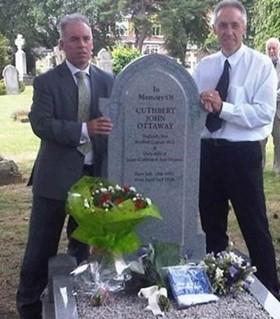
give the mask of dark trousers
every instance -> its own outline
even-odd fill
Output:
[[[24,257],[20,274],[20,281],[17,296],[17,306],[21,319],[37,319],[41,318],[42,305],[40,297],[47,284],[48,278],[48,262],[49,258],[56,255],[62,230],[66,216],[65,211],[65,202],[34,196],[33,201],[33,205],[30,220],[28,240]],[[87,245],[81,243],[69,236],[77,226],[75,222],[71,217],[68,219],[67,232],[69,240],[68,249],[68,253],[76,257],[78,263],[87,259],[89,250]]]
[[[263,186],[262,163],[261,147],[259,142],[239,142],[235,143],[224,140],[219,141],[211,140],[202,140],[201,149],[200,186],[199,204],[202,228],[206,235],[206,249],[208,253],[212,252],[217,253],[226,249],[228,245],[227,226],[229,207],[229,199],[233,207],[236,217],[248,249],[252,264],[256,266],[257,270],[256,275],[271,292],[276,294],[278,291],[278,285],[275,255],[274,249],[268,223]]]

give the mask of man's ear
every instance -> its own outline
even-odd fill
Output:
[[[59,50],[63,50],[63,40],[61,39],[59,39],[59,44],[58,42]]]
[[[215,25],[212,25],[212,30],[215,35],[217,35],[216,29]]]

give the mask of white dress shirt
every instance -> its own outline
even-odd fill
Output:
[[[269,136],[272,130],[273,120],[276,109],[276,99],[277,77],[275,70],[271,61],[267,56],[252,49],[242,44],[239,50],[229,57],[224,56],[221,51],[203,58],[197,66],[192,75],[198,87],[199,93],[208,90],[215,89],[222,72],[225,59],[228,59],[230,66],[230,80],[228,92],[227,101],[223,103],[222,109],[219,117],[224,120],[221,129],[214,132],[210,133],[206,127],[202,130],[201,138],[219,138],[226,139],[230,141],[257,141],[262,140]]]

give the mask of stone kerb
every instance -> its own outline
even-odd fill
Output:
[[[205,114],[200,105],[199,95],[195,84],[189,73],[173,59],[159,54],[154,54],[138,58],[127,66],[117,78],[109,104],[109,116],[114,124],[114,130],[109,137],[108,156],[108,178],[121,184],[133,185],[141,192],[152,199],[159,208],[163,216],[163,222],[152,220],[147,221],[140,227],[139,234],[144,243],[150,242],[154,239],[167,242],[176,242],[181,244],[183,249],[191,252],[193,258],[202,258],[205,251],[205,242],[204,235],[200,230],[198,214],[198,192],[200,141],[200,134],[205,122]]]
[[[74,257],[64,254],[59,254],[51,258],[50,257],[48,268],[48,286],[45,293],[42,298],[43,310],[43,319],[60,319],[64,318],[71,319],[78,319],[78,315],[76,302],[75,297],[73,294],[74,288],[72,278],[70,272],[77,267],[76,259]]]
[[[117,296],[113,303],[96,308],[89,304],[77,304],[76,299],[73,293],[75,289],[73,285],[72,279],[69,273],[73,265],[72,261],[72,257],[65,255],[60,255],[53,257],[50,263],[50,270],[52,273],[50,280],[54,282],[51,287],[53,295],[53,303],[48,297],[43,297],[43,319],[79,319],[95,319],[105,318],[109,319],[122,318],[154,318],[152,314],[148,312],[144,312],[143,305],[138,299],[134,300],[137,304],[133,306],[133,310],[130,314],[129,309],[131,299],[127,295],[128,301],[123,300]],[[241,299],[242,304],[238,304],[236,299],[230,296],[222,299],[225,301],[220,302],[194,306],[183,310],[172,309],[167,313],[166,318],[173,318],[239,318],[280,319],[280,304],[277,300],[262,284],[255,276],[255,280],[249,289],[254,298],[258,301],[259,305],[253,303],[249,294]],[[81,308],[84,315],[80,315],[78,308]],[[76,297],[80,301],[84,298]],[[246,309],[246,301],[249,305]],[[248,312],[244,313],[245,308]],[[264,313],[262,309],[267,310]]]

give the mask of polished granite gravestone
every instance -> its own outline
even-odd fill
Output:
[[[155,240],[182,244],[182,253],[188,253],[189,257],[196,259],[202,258],[205,253],[205,237],[200,228],[198,212],[198,195],[200,144],[200,133],[205,123],[205,113],[201,107],[197,88],[190,74],[174,59],[158,54],[141,57],[127,66],[116,79],[110,101],[102,100],[102,109],[112,120],[114,128],[109,137],[108,156],[108,179],[123,185],[132,185],[141,193],[150,198],[158,206],[164,221],[149,219],[140,226],[138,232],[143,245]]]

